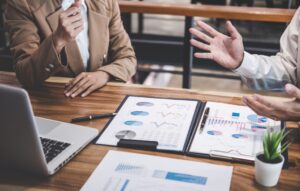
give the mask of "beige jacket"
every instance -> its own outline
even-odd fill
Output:
[[[74,77],[85,70],[78,47],[75,41],[68,44],[60,55],[57,54],[53,45],[52,34],[56,29],[58,25],[58,17],[62,11],[61,6],[62,0],[7,0],[6,17],[6,26],[9,32],[11,49],[15,64],[15,70],[18,78],[23,85],[31,87],[38,85],[51,76],[56,75],[61,76]],[[88,8],[89,36],[89,43],[90,61],[87,71],[95,71],[100,70],[108,73],[117,80],[127,81],[133,76],[136,71],[136,57],[129,38],[123,27],[117,0],[85,0]]]
[[[290,83],[294,84],[300,87],[300,41],[299,37],[300,27],[300,8],[298,8],[291,22],[283,34],[280,40],[281,51],[277,55],[273,56],[252,55],[246,52],[245,53],[244,60],[241,66],[235,72],[241,75],[244,82],[251,88],[258,90],[264,90],[283,91],[285,84]]]

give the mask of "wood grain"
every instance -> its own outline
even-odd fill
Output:
[[[235,191],[246,190],[287,190],[291,191],[300,189],[300,143],[298,132],[295,130],[296,141],[290,147],[289,160],[294,166],[287,170],[283,170],[279,184],[273,188],[265,188],[256,184],[254,180],[254,169],[253,165],[240,164],[233,162],[229,162],[184,156],[183,155],[126,149],[95,145],[91,144],[78,155],[54,176],[41,178],[32,176],[18,172],[8,172],[0,171],[0,190],[79,190],[108,151],[111,150],[125,151],[180,159],[226,165],[230,165],[234,167],[231,190]],[[151,89],[139,86],[132,86],[121,84],[110,84],[86,98],[66,99],[63,94],[63,83],[51,83],[47,82],[43,87],[29,91],[34,113],[39,116],[62,121],[69,122],[71,118],[96,113],[103,113],[115,111],[119,104],[126,95],[150,96],[161,97],[198,99],[204,101],[208,100],[228,103],[241,104],[241,99],[237,97],[228,97],[204,95],[194,91],[190,91],[171,89],[151,88]],[[14,74],[10,73],[0,72],[0,83],[9,84],[15,86],[20,86],[16,79]],[[108,121],[107,119],[80,123],[79,124],[99,129],[102,129]]]
[[[163,3],[147,2],[125,1],[119,1],[120,8],[121,12],[126,13],[141,13],[170,15],[187,16],[197,16],[211,18],[231,19],[238,20],[256,21],[273,22],[290,22],[296,10],[287,9],[269,8],[245,7],[222,6],[202,5],[196,5],[177,3]]]

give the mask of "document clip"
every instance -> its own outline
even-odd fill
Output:
[[[156,141],[149,141],[137,140],[121,139],[120,140],[117,145],[119,147],[130,148],[135,149],[146,150],[155,151],[157,150],[158,142]]]
[[[243,154],[236,150],[222,151],[215,150],[211,150],[209,156],[212,158],[216,158],[226,160],[242,162],[242,161],[244,162],[248,162],[248,164],[250,159],[248,160],[244,159],[240,159],[238,158],[239,156],[244,157],[252,157],[254,156],[250,155]],[[226,154],[229,154],[236,155],[236,157],[226,156]]]

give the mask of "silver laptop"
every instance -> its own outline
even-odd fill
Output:
[[[98,135],[99,131],[96,129],[70,124],[38,117],[34,117],[28,94],[25,90],[4,85],[0,85],[0,164],[0,168],[21,170],[31,172],[40,175],[52,175],[57,171]]]

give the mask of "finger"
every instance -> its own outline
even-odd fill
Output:
[[[77,22],[73,22],[71,26],[73,28],[71,29],[76,29],[84,25],[83,20],[78,20]]]
[[[87,96],[97,89],[98,88],[94,85],[90,86],[82,95],[81,93],[81,97],[86,97]]]
[[[210,53],[211,48],[210,50],[210,46],[199,41],[192,39],[191,38],[190,42],[192,45],[196,47],[205,51],[209,51]]]
[[[296,98],[296,99],[300,100],[300,89],[299,89],[295,86],[291,84],[287,84],[285,87],[286,93],[291,96]]]
[[[75,92],[71,94],[72,99],[73,98],[77,97],[77,96],[85,91],[91,86],[94,84],[92,82],[88,80],[89,81],[87,81],[78,88]]]
[[[62,12],[61,16],[64,18],[66,18],[70,16],[77,15],[79,12],[80,14],[80,9],[77,7],[70,7],[70,8],[63,12]]]
[[[261,104],[253,99],[254,98],[247,97],[243,97],[243,101],[245,101],[245,104],[255,111],[257,113],[260,115],[265,115],[263,116],[268,115],[268,117],[271,113],[270,109],[265,106],[266,105]]]
[[[220,33],[213,28],[202,21],[197,21],[197,25],[202,29],[212,36],[213,37],[214,37],[220,34]]]
[[[82,21],[82,15],[81,14],[77,14],[77,15],[69,17],[67,18],[69,19],[66,19],[67,22],[72,24],[73,23],[80,21]]]
[[[74,97],[75,97],[79,94],[76,94],[77,91],[81,91],[81,92],[85,90],[86,89],[82,90],[84,88],[84,84],[85,85],[89,82],[89,78],[84,78],[80,81],[68,92],[69,96]]]
[[[258,102],[273,110],[275,110],[283,112],[285,108],[285,107],[282,103],[274,102],[274,101],[272,102],[267,99],[263,97],[258,95],[254,95],[254,99]]]
[[[234,27],[230,21],[227,21],[225,25],[226,30],[229,32],[230,36],[234,39],[236,39],[240,37],[240,35],[236,28]]]
[[[66,92],[70,92],[68,91],[71,90],[73,87],[74,86],[83,78],[85,78],[87,74],[83,72],[83,73],[80,74],[70,82],[66,89]]]
[[[212,54],[213,53],[196,53],[193,55],[197,58],[202,59],[206,59],[213,60],[214,58]]]
[[[210,44],[212,42],[212,38],[200,31],[194,28],[190,28],[189,30],[191,34],[192,34],[203,41]]]

